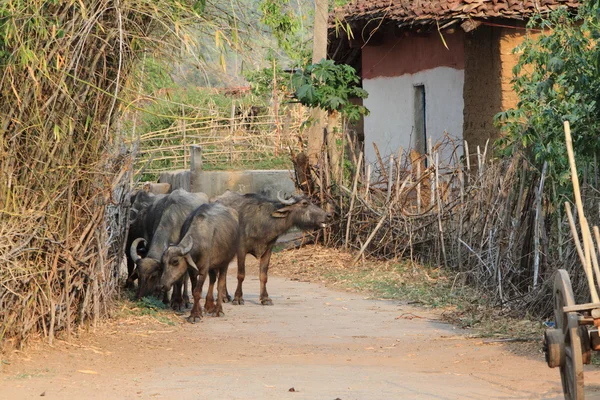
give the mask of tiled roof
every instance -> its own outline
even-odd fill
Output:
[[[352,0],[349,4],[333,11],[335,18],[349,22],[357,22],[383,19],[390,21],[397,21],[398,25],[425,25],[437,22],[442,23],[449,21],[463,20],[471,18],[491,18],[496,17],[514,19],[524,19],[538,12],[547,12],[564,5],[571,7],[577,7],[580,2],[576,0],[431,0]]]

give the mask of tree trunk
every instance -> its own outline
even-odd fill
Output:
[[[315,16],[313,36],[313,53],[312,62],[317,63],[327,58],[327,42],[328,0],[315,0]],[[313,121],[308,132],[308,140],[307,151],[311,164],[316,164],[320,155],[324,140],[324,129],[326,122],[327,116],[326,112],[318,108],[311,109],[311,120]]]

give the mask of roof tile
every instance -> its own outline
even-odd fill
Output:
[[[538,12],[547,12],[555,9],[562,5],[574,8],[578,6],[580,2],[576,0],[352,0],[349,4],[335,10],[335,15],[339,18],[351,22],[366,21],[383,18],[394,21],[399,25],[428,24],[438,22],[456,20],[464,20],[470,18],[479,18],[500,17],[514,19],[524,19]]]

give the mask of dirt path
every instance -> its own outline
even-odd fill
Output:
[[[234,399],[355,400],[386,399],[562,399],[558,370],[548,369],[540,357],[536,360],[516,356],[499,344],[485,344],[481,339],[466,339],[463,332],[435,320],[433,314],[392,301],[369,300],[360,295],[333,291],[319,285],[272,277],[269,281],[269,290],[275,305],[269,308],[257,304],[258,279],[251,275],[246,281],[246,306],[225,305],[226,316],[220,319],[208,317],[196,325],[180,322],[174,327],[145,319],[122,320],[105,325],[71,345],[59,343],[54,350],[44,346],[15,357],[0,376],[0,399],[32,399],[42,397],[50,399]],[[586,373],[588,389],[593,396],[600,380],[595,370]],[[235,271],[231,271],[229,287],[235,289]]]

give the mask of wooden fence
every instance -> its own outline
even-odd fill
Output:
[[[145,133],[129,140],[129,144],[139,141],[135,167],[135,171],[150,175],[157,175],[162,171],[188,168],[190,156],[189,149],[192,144],[202,145],[203,163],[209,169],[231,169],[239,167],[246,167],[250,168],[267,164],[272,160],[287,154],[289,148],[297,148],[302,138],[302,123],[305,117],[303,107],[289,107],[282,116],[271,113],[267,115],[252,115],[248,112],[237,112],[233,107],[230,117],[219,116],[196,118],[179,118],[168,128]]]

